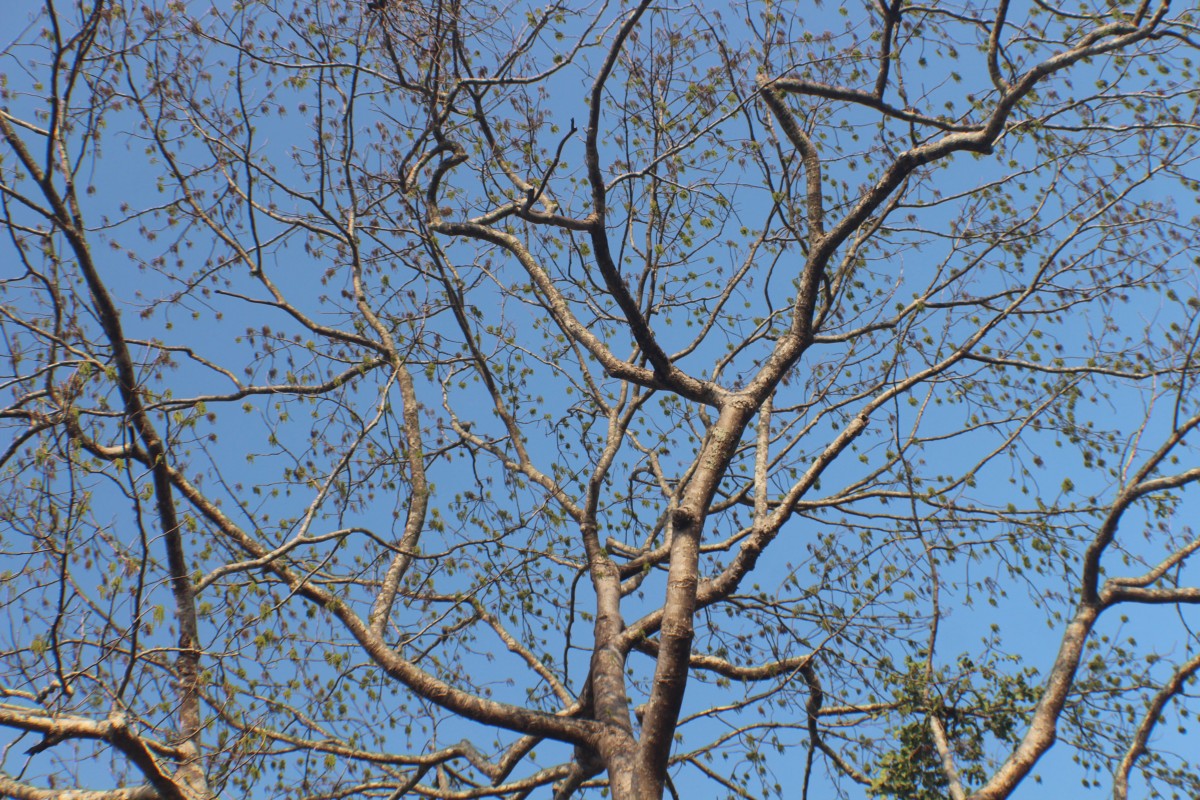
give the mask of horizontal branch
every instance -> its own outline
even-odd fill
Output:
[[[1200,588],[1188,587],[1152,589],[1142,588],[1108,583],[1101,594],[1101,602],[1106,607],[1123,602],[1132,602],[1146,604],[1171,604],[1178,603],[1191,604],[1200,603]]]
[[[17,781],[4,774],[0,774],[0,796],[14,800],[161,800],[162,796],[152,786],[125,787],[101,790],[45,789]]]
[[[732,680],[749,681],[769,680],[802,669],[812,661],[813,653],[752,666],[742,666],[714,656],[693,653],[689,656],[689,668],[715,673]],[[658,641],[651,639],[645,639],[634,645],[633,649],[657,658],[659,651]]]
[[[138,769],[150,784],[145,789],[152,793],[147,796],[169,800],[188,800],[184,791],[162,771],[152,750],[178,761],[186,761],[190,755],[181,750],[145,740],[136,734],[122,715],[114,713],[102,721],[78,717],[55,716],[9,703],[2,703],[0,707],[0,725],[41,734],[44,740],[30,749],[31,753],[48,749],[62,742],[73,739],[83,739],[107,742],[124,754]],[[65,797],[54,790],[39,790],[20,784],[16,787],[22,791],[52,791],[47,797]],[[94,794],[97,799],[111,797],[109,793],[83,793],[89,796]],[[12,793],[13,797],[33,797],[36,795]],[[0,785],[0,795],[5,791]]]

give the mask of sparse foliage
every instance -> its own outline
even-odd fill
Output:
[[[55,3],[47,0],[0,55],[0,212],[3,216],[0,597],[9,618],[0,645],[1,794],[25,800],[250,797],[780,797],[1012,798],[1050,757],[1115,798],[1198,795],[1195,767],[1167,735],[1194,714],[1200,576],[1193,565],[1200,322],[1197,11],[1161,2],[784,4],[492,3],[448,0]]]

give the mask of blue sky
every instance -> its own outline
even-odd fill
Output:
[[[967,292],[977,296],[1021,286],[1042,259],[1096,258],[1097,267],[1114,268],[1096,253],[1127,259],[1133,264],[1125,301],[1117,290],[1088,299],[1084,313],[1069,310],[1019,318],[985,344],[994,352],[1022,358],[1064,358],[1069,363],[1112,357],[1126,347],[1124,337],[1145,335],[1147,349],[1165,343],[1173,324],[1186,331],[1194,316],[1187,302],[1198,294],[1188,249],[1194,245],[1196,198],[1184,188],[1195,171],[1183,140],[1171,152],[1184,179],[1166,173],[1135,187],[1137,172],[1156,168],[1133,133],[1125,135],[1102,155],[1072,160],[1053,158],[1054,147],[1012,134],[993,157],[956,156],[950,164],[934,166],[926,182],[908,196],[910,207],[895,212],[888,236],[857,265],[847,266],[846,280],[863,283],[841,306],[842,319],[829,325],[830,338],[805,357],[792,384],[780,390],[777,409],[795,402],[797,409],[776,416],[777,425],[795,430],[817,421],[811,435],[800,437],[777,475],[777,493],[791,481],[786,468],[802,469],[828,440],[827,432],[845,424],[862,405],[851,396],[854,388],[869,385],[898,364],[895,374],[914,371],[966,336],[974,322],[969,313],[925,313],[905,337],[858,337],[852,342],[834,340],[839,331],[885,318],[918,293],[978,258],[972,279],[959,281],[931,301],[949,302]],[[1094,515],[1064,512],[1059,533],[1072,554],[1030,546],[1022,552],[986,546],[987,538],[1033,537],[1032,527],[1008,522],[972,526],[937,511],[932,504],[917,513],[926,528],[886,518],[892,507],[882,500],[865,498],[854,504],[815,508],[790,520],[752,580],[767,595],[816,593],[811,609],[804,600],[788,634],[753,639],[754,655],[768,657],[770,647],[807,648],[820,631],[818,602],[845,611],[854,600],[843,584],[861,587],[870,573],[898,590],[918,589],[926,577],[924,539],[974,536],[980,539],[958,559],[938,564],[944,582],[955,585],[939,594],[942,617],[936,664],[953,671],[965,652],[977,663],[988,656],[1045,672],[1052,661],[1062,622],[1046,616],[1069,608],[1073,599],[1064,590],[1063,570],[1071,570]],[[562,617],[556,612],[572,599],[570,559],[578,559],[574,534],[540,489],[513,480],[482,449],[454,445],[449,412],[442,408],[443,386],[453,411],[480,437],[503,437],[506,431],[468,359],[469,345],[447,311],[422,320],[418,311],[442,300],[441,285],[431,279],[434,259],[388,222],[386,201],[370,210],[380,222],[363,241],[375,271],[368,273],[372,295],[387,312],[397,338],[411,342],[414,371],[431,431],[430,450],[447,441],[445,454],[430,461],[441,525],[425,542],[428,549],[455,553],[429,569],[426,584],[445,594],[471,589],[492,604],[511,599],[482,578],[491,570],[518,580],[536,581],[534,619],[552,626],[545,650],[562,661]],[[661,305],[656,318],[668,351],[689,346],[705,319],[712,320],[712,329],[679,364],[701,375],[710,374],[730,344],[758,329],[761,320],[783,308],[793,290],[799,254],[795,242],[752,250],[761,230],[773,229],[786,240],[779,214],[771,214],[772,180],[799,182],[786,151],[762,154],[747,138],[763,139],[765,112],[754,117],[732,112],[706,136],[691,140],[684,158],[659,182],[628,180],[628,194],[613,193],[629,206],[617,215],[627,226],[612,237],[633,265],[659,257],[676,262],[654,273]],[[241,265],[229,266],[229,249],[198,226],[171,225],[170,213],[129,215],[122,208],[142,209],[169,202],[175,195],[172,188],[160,195],[156,183],[163,170],[162,158],[149,153],[134,116],[128,109],[111,114],[102,157],[88,160],[84,175],[97,192],[86,197],[88,219],[126,219],[109,229],[94,223],[98,253],[104,246],[105,273],[121,302],[129,336],[189,347],[205,360],[227,364],[239,380],[268,384],[298,373],[313,379],[348,368],[360,354],[350,347],[335,357],[323,357],[308,346],[309,335],[277,309],[262,305],[267,296]],[[983,379],[997,380],[982,361],[904,396],[874,419],[870,433],[822,476],[822,486],[810,496],[814,503],[862,480],[879,487],[896,486],[902,463],[872,478],[888,461],[888,453],[909,431],[918,430],[924,441],[911,444],[911,467],[931,485],[948,487],[946,495],[981,516],[1015,506],[1019,520],[1029,523],[1037,517],[1037,502],[1090,504],[1089,498],[1111,496],[1116,480],[1101,469],[1086,469],[1097,457],[1058,430],[1024,433],[1016,446],[993,453],[1019,425],[1021,400],[1035,405],[1045,399],[1049,378],[1028,386],[1020,377],[1002,391]],[[363,432],[362,458],[355,462],[354,478],[376,488],[351,500],[330,500],[313,515],[314,530],[364,527],[386,537],[398,537],[408,500],[400,467],[372,454],[371,447],[394,447],[399,427],[393,416],[380,412],[385,394],[395,403],[394,389],[381,378],[369,377],[317,404],[260,394],[233,403],[214,399],[193,416],[204,419],[192,433],[178,434],[190,468],[201,472],[209,462],[221,468],[224,486],[210,476],[207,486],[233,508],[242,503],[239,519],[275,544],[295,535],[316,495],[307,481],[315,474],[322,480],[338,459],[337,425],[358,425]],[[487,359],[499,376],[530,370],[523,380],[513,381],[512,396],[535,463],[560,465],[562,482],[576,486],[602,440],[603,421],[581,396],[588,378],[599,381],[609,397],[620,389],[593,364],[556,341],[542,302],[533,294],[528,277],[511,259],[468,243],[445,241],[442,257],[459,271],[471,320]],[[254,185],[258,195],[313,226],[333,226],[311,207],[314,197],[342,210],[354,204],[348,185],[322,182],[309,162],[316,104],[311,86],[277,86],[278,98],[271,98],[262,75],[248,79],[245,107],[265,106],[255,113],[254,154],[277,167],[280,187],[261,179]],[[330,326],[354,326],[356,313],[344,296],[346,256],[326,237],[306,237],[300,228],[248,213],[234,201],[213,200],[213,206],[231,213],[230,229],[243,244],[258,241],[264,268],[305,313]],[[644,450],[628,449],[615,472],[605,517],[606,533],[634,547],[664,513],[663,499],[639,506],[654,493],[640,486],[652,450],[666,478],[677,481],[691,463],[702,417],[656,398],[647,403],[636,424]],[[1114,431],[1116,452],[1107,456],[1115,464],[1143,453],[1170,425],[1175,411],[1169,390],[1146,381],[1086,380],[1076,402],[1060,404],[1064,420],[1068,407],[1082,430]],[[586,119],[584,88],[595,69],[599,51],[587,51],[549,83],[549,90],[528,100],[529,108],[496,106],[495,114],[536,119],[537,145],[560,157],[553,185],[563,205],[578,214],[584,203],[580,180],[581,136],[567,133]],[[904,146],[906,131],[893,121],[880,133],[867,113],[840,105],[815,106],[810,117],[825,164],[832,218],[844,212],[843,202],[869,180],[872,136],[886,137],[892,147]],[[563,234],[559,243],[535,239],[535,253],[551,265],[576,313],[621,356],[630,353],[629,338],[589,268],[588,252]],[[1161,254],[1144,253],[1115,233],[1115,224],[1097,225],[1063,253],[1053,254],[1057,232],[1066,230],[1100,193],[1097,181],[1116,191],[1129,187],[1131,201],[1148,216],[1172,205],[1180,222],[1165,219],[1156,227],[1144,217],[1130,220],[1129,231],[1159,233],[1164,244]],[[935,109],[986,82],[980,57],[965,48],[960,60],[952,63],[947,52],[928,53],[906,64],[910,101]],[[1177,659],[1196,645],[1189,629],[1196,616],[1185,610],[1172,617],[1152,608],[1131,613],[1124,624],[1115,613],[1097,629],[1096,637],[1111,637],[1100,649],[1133,636],[1139,647]],[[469,676],[483,680],[496,695],[522,701],[527,688],[544,692],[528,674],[520,662],[484,634],[464,638],[458,657]],[[353,129],[368,169],[388,168],[386,135],[404,131],[402,103],[378,94],[371,83],[358,104]],[[1146,514],[1131,514],[1123,524],[1121,542],[1135,572],[1139,561],[1161,558],[1163,536],[1184,535],[1195,504],[1186,493],[1158,533]],[[454,177],[459,194],[445,198],[453,213],[479,212],[502,200],[505,189],[487,160],[480,158]],[[800,10],[781,30],[796,41],[833,32],[823,49],[830,61],[805,63],[817,75],[836,66],[844,22],[836,7]],[[93,528],[110,528],[114,540],[131,549],[129,501],[114,482],[88,475]],[[881,644],[864,638],[839,644],[838,699],[848,703],[874,690],[867,683]],[[1069,748],[1059,746],[1037,767],[1045,783],[1026,782],[1016,797],[1084,796]],[[179,353],[179,367],[165,373],[157,385],[171,388],[175,396],[223,394],[234,383]],[[989,250],[988,231],[1003,236],[1017,207],[1041,203],[1035,223],[1051,234],[1030,246]],[[633,144],[644,133],[613,111],[602,118],[609,138],[603,152],[615,162],[645,158],[648,146]],[[788,751],[767,765],[787,797],[795,796],[806,732],[801,728],[780,732]],[[351,573],[355,558],[363,558],[368,572],[380,556],[368,540],[349,536],[312,547],[312,562],[336,558]],[[243,623],[251,640],[273,626],[240,614],[206,616],[206,633],[215,648]],[[774,343],[769,331],[723,365],[723,380],[737,385]],[[679,44],[679,59],[661,68],[678,70],[679,86],[716,65],[711,43],[692,52]],[[659,603],[666,577],[652,572],[623,609],[628,622]],[[285,651],[268,642],[243,654],[242,667],[267,659],[276,680],[285,680],[290,667]],[[1115,79],[1120,67],[1100,63],[1080,67],[1060,93]],[[685,701],[684,717],[739,689],[692,683]],[[183,84],[200,96],[233,107],[232,95],[215,67],[216,79]],[[228,555],[220,545],[206,550],[203,534],[193,541],[199,572],[215,569]],[[712,537],[731,535],[747,522],[748,513],[734,508],[712,520]],[[717,733],[734,720],[745,720],[763,712],[757,709],[717,722],[694,721],[683,728],[685,748],[693,741],[691,729]],[[184,163],[204,164],[220,143],[180,140]],[[263,589],[248,583],[237,601],[221,596],[214,607],[271,605],[276,600],[252,596]],[[665,46],[656,32],[666,17],[648,20],[630,52]],[[715,616],[697,639],[699,647],[717,647],[726,637],[715,628],[742,625]],[[437,744],[457,740],[469,726],[451,719],[437,722]],[[680,773],[680,792],[707,793],[710,787],[693,768]],[[588,653],[583,649],[567,652],[573,688],[584,672]],[[340,99],[326,96],[331,112],[324,129],[344,144],[344,130],[335,119]],[[677,210],[656,234],[650,203],[669,203]],[[1173,294],[1136,285],[1157,269],[1172,285]],[[332,673],[316,659],[295,668],[319,683]],[[723,288],[736,274],[742,276],[722,315],[713,315]],[[1100,101],[1074,107],[1064,125],[1098,113]],[[917,651],[898,641],[886,653],[897,665]],[[586,578],[573,592],[581,612],[593,604]],[[442,610],[432,603],[416,612],[422,623],[437,624]],[[649,676],[647,660],[633,658],[633,679],[643,685]],[[588,642],[590,622],[579,616],[574,624],[575,641]],[[991,196],[977,202],[957,194],[996,184]],[[1062,293],[1084,279],[1084,272],[1062,272]],[[801,691],[780,714],[800,721]],[[81,569],[80,597],[102,578]],[[207,191],[223,191],[216,171],[201,175]],[[551,764],[566,748],[545,747],[538,764]],[[999,645],[981,644],[995,623],[1004,635]],[[148,589],[147,605],[166,598],[164,586]],[[318,621],[302,635],[319,641],[326,625]],[[6,67],[12,86],[34,80]],[[913,641],[922,640],[923,620],[908,625]],[[883,596],[870,612],[893,617]],[[849,386],[844,395],[822,393],[827,384]],[[727,31],[746,32],[730,10]],[[237,164],[229,167],[235,184],[247,185]],[[610,99],[613,104],[634,101],[614,88]],[[1120,74],[1122,81],[1148,82],[1155,77]],[[954,482],[965,470],[977,470],[972,481]],[[734,467],[744,473],[753,464],[749,455]],[[268,354],[253,351],[266,340],[275,342]],[[129,613],[129,598],[113,601],[122,613]],[[28,635],[14,618],[14,641]],[[166,647],[172,639],[161,626],[156,634]],[[681,104],[702,102],[681,94],[671,96]],[[234,69],[238,62],[228,53],[222,69]],[[240,134],[228,138],[234,146],[250,141]],[[977,424],[969,434],[939,438]],[[330,80],[345,91],[349,85],[341,76]],[[690,230],[677,222],[689,214],[693,218]],[[529,632],[532,641],[543,637],[534,624]],[[48,761],[33,761],[31,770],[45,769]],[[1183,113],[1195,118],[1195,98]],[[294,626],[306,624],[299,606]],[[544,554],[534,563],[527,558],[532,550]],[[927,613],[929,596],[915,604]],[[33,107],[35,94],[17,102]],[[519,14],[501,18],[518,26]],[[615,9],[605,9],[603,19],[612,20]],[[27,51],[9,49],[8,60]],[[270,788],[262,785],[259,796],[271,796]],[[167,429],[183,420],[166,418]],[[1102,775],[1097,795],[1108,788]],[[5,558],[20,559],[14,547]],[[613,164],[613,176],[627,168]],[[1138,537],[1139,527],[1155,535]],[[283,185],[300,187],[290,195]]]

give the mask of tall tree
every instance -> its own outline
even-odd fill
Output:
[[[792,797],[1007,798],[1054,747],[1081,762],[1080,778],[1117,797],[1200,793],[1195,770],[1157,729],[1185,724],[1199,663],[1194,489],[1200,289],[1196,267],[1200,16],[1164,2],[864,2],[835,10],[739,0],[726,8],[614,2],[503,5],[456,0],[176,2],[45,2],[2,53],[0,205],[6,237],[0,311],[4,347],[0,594],[9,622],[0,636],[1,793],[21,800],[249,797]]]

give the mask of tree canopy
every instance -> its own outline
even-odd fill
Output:
[[[16,15],[0,59],[0,323],[4,364],[0,402],[0,598],[9,619],[0,636],[0,794],[24,800],[198,800],[202,798],[779,797],[1013,798],[1038,777],[1039,764],[1078,762],[1072,780],[1117,797],[1200,796],[1200,780],[1178,737],[1195,710],[1200,584],[1196,553],[1200,217],[1200,13],[1164,2],[917,2],[668,4],[614,0],[499,5],[460,0],[47,1]]]

